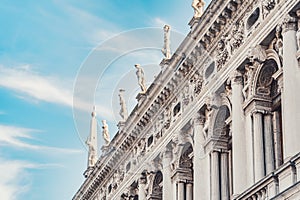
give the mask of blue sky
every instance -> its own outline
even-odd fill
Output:
[[[116,125],[119,119],[117,92],[118,88],[125,87],[129,111],[136,103],[135,96],[138,91],[138,86],[129,81],[136,81],[133,66],[136,62],[141,63],[146,72],[148,86],[160,69],[158,65],[162,58],[159,49],[163,41],[162,28],[165,23],[170,24],[177,33],[171,34],[173,51],[190,28],[186,25],[192,17],[191,1],[183,0],[153,0],[149,1],[135,0],[128,1],[120,0],[79,0],[75,1],[67,0],[38,1],[32,0],[16,1],[2,0],[0,6],[0,22],[1,26],[0,37],[0,105],[0,200],[58,200],[71,199],[84,180],[82,174],[86,168],[87,158],[87,152],[83,143],[89,131],[90,113],[94,103],[97,108],[98,120],[105,119],[109,121],[111,136],[117,131]],[[88,86],[91,77],[98,78],[93,100],[82,93],[78,97],[80,104],[73,105],[73,87],[78,81],[83,76],[83,88]],[[111,56],[113,51],[124,48],[132,41],[139,47],[153,42],[153,48],[124,53],[108,65],[104,66],[102,60]],[[98,70],[101,76],[93,76],[93,70]],[[103,47],[112,47],[103,54]],[[82,74],[85,68],[89,68],[87,74]]]

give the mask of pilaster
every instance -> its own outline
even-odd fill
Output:
[[[300,147],[297,140],[294,138],[300,138],[300,131],[299,133],[300,125],[299,123],[300,119],[300,106],[299,108],[300,96],[299,92],[300,84],[300,78],[299,80],[300,73],[296,56],[297,51],[296,30],[296,19],[288,14],[284,21],[283,26],[283,90],[283,102],[282,106],[283,118],[283,130],[284,152],[284,159],[286,160],[300,151]]]

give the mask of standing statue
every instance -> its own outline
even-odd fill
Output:
[[[119,97],[121,109],[119,113],[123,121],[126,121],[128,117],[127,107],[125,101],[123,94],[124,91],[125,93],[125,90],[123,89],[119,89]]]
[[[280,26],[277,26],[276,29],[276,36],[275,49],[277,52],[281,62],[283,62],[283,41],[281,37],[281,31]]]
[[[194,18],[198,18],[202,16],[205,4],[204,0],[193,0],[192,5],[192,6],[194,10]]]
[[[296,33],[297,45],[298,51],[300,51],[300,29],[299,27]]]
[[[169,25],[165,25],[164,28],[164,46],[162,50],[161,50],[166,59],[170,59],[171,57],[170,41],[170,31],[171,27]]]
[[[137,68],[136,74],[138,79],[138,83],[141,89],[141,92],[139,92],[143,94],[146,93],[145,78],[144,71],[142,67],[141,68],[140,64],[135,64],[136,70]]]
[[[96,164],[97,160],[95,148],[92,144],[89,139],[86,141],[86,143],[88,146],[89,150],[88,153],[89,151],[88,158],[88,166],[91,167],[92,167]]]
[[[213,110],[210,103],[207,103],[206,109],[205,112],[205,122],[203,128],[203,133],[205,140],[208,136],[208,132],[210,123],[211,123],[211,119]]]
[[[245,100],[247,100],[249,98],[250,88],[254,72],[255,67],[248,64],[246,64],[245,67],[245,73],[243,79],[244,77],[244,86],[242,90],[243,95]]]
[[[106,124],[106,120],[102,120],[102,125],[103,123],[102,130],[103,138],[105,142],[105,145],[108,145],[110,142],[110,137],[107,122]]]

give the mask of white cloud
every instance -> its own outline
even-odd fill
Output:
[[[33,144],[28,142],[28,140],[33,140],[32,133],[37,132],[41,132],[41,131],[30,129],[19,127],[12,126],[0,125],[0,146],[3,145],[13,147],[30,149],[34,150],[38,150],[46,152],[57,153],[67,153],[65,154],[73,153],[78,153],[82,152],[82,150],[72,149],[53,147],[40,145]]]
[[[1,199],[4,200],[15,200],[21,194],[25,192],[29,189],[30,183],[28,180],[26,182],[26,175],[27,177],[26,170],[24,169],[33,168],[34,168],[34,165],[26,162],[20,161],[9,161],[1,159],[0,160],[0,178],[1,176],[0,183],[0,189]]]
[[[157,17],[153,19],[153,22],[154,26],[162,27],[167,24],[169,25],[169,23],[168,23],[162,19],[158,17]]]
[[[28,192],[30,189],[31,184],[30,175],[27,171],[29,169],[42,169],[55,167],[55,168],[59,167],[63,167],[61,165],[53,164],[36,164],[28,162],[17,160],[6,160],[2,158],[0,158],[0,192],[1,200],[13,200],[17,199],[24,193]]]
[[[61,79],[56,77],[50,76],[43,76],[31,70],[28,65],[23,65],[17,68],[10,68],[0,65],[0,87],[6,88],[13,91],[17,93],[17,97],[34,103],[38,103],[40,101],[57,104],[70,107],[73,107],[73,98],[72,85],[71,81]],[[83,99],[76,101],[76,108],[87,112],[91,112],[93,104],[92,105]],[[113,115],[111,111],[106,107],[102,105],[97,105],[98,110],[102,110],[101,111],[100,115],[111,120]]]
[[[22,66],[18,68],[8,68],[0,65],[0,87],[4,87],[27,95],[36,99],[52,103],[56,103],[64,105],[72,106],[72,95],[71,90],[66,87],[63,87],[64,83],[60,80],[54,77],[48,77],[42,76],[34,72],[29,69],[26,69]],[[61,82],[61,85],[57,84]]]

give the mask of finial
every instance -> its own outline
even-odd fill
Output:
[[[93,109],[93,110],[91,114],[92,117],[96,117],[96,108],[94,104]]]

